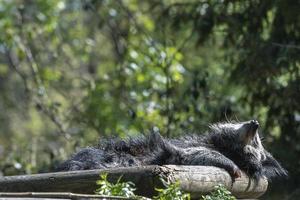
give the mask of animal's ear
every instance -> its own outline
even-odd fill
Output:
[[[155,131],[153,130],[150,135],[149,140],[149,145],[153,147],[159,146],[160,147],[164,146],[164,140],[163,138],[158,131]]]
[[[149,142],[150,147],[152,147],[152,149],[156,149],[158,148],[167,152],[174,153],[178,151],[177,148],[168,141],[162,137],[158,131],[152,131],[150,135]]]
[[[259,122],[255,120],[251,120],[251,121],[246,122],[239,128],[239,132],[240,140],[245,144],[250,144],[250,143],[254,138],[257,133],[257,131],[259,127]]]

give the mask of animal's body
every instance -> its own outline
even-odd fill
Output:
[[[68,160],[63,163],[58,167],[58,171],[65,171],[80,170],[135,166],[148,165],[163,165],[167,164],[182,165],[194,165],[215,166],[225,169],[234,178],[241,177],[241,170],[256,180],[262,176],[266,176],[269,179],[274,177],[287,176],[287,172],[262,145],[258,132],[259,123],[252,119],[251,121],[239,123],[220,123],[210,126],[210,131],[203,135],[191,135],[175,139],[165,139],[158,133],[154,132],[146,137],[130,138],[126,140],[112,139],[102,141],[98,147],[91,147],[85,148],[75,154]]]

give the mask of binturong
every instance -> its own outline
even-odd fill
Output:
[[[189,135],[176,139],[163,138],[158,132],[153,131],[147,136],[133,138],[129,138],[124,140],[118,139],[113,139],[101,140],[99,146],[95,147],[88,147],[81,150],[69,159],[58,166],[56,171],[66,171],[96,169],[151,165],[165,165],[169,164],[178,165],[191,165],[214,166],[225,169],[233,179],[241,177],[242,171],[255,181],[264,176],[270,181],[275,178],[287,177],[287,172],[279,163],[263,146],[258,132],[259,122],[255,120],[244,122],[217,123],[210,126],[207,133],[199,135]]]

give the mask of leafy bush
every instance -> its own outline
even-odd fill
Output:
[[[134,183],[130,182],[120,182],[121,178],[121,176],[115,184],[111,183],[107,180],[107,173],[105,173],[100,175],[101,179],[96,182],[96,184],[100,187],[94,192],[99,195],[117,196],[128,197],[136,199],[147,199],[147,198],[135,195],[134,193],[135,189],[136,191]],[[168,183],[163,180],[162,180],[165,184],[168,187],[164,189],[157,189],[156,187],[156,191],[158,191],[158,196],[153,197],[153,199],[162,200],[190,200],[190,195],[181,191],[179,186],[179,182],[172,183]]]
[[[108,173],[100,174],[100,179],[95,183],[100,187],[94,192],[100,195],[115,196],[119,196],[126,197],[134,199],[148,199],[144,197],[134,195],[135,188],[135,184],[131,182],[120,182],[122,177],[119,178],[115,184],[109,182],[107,179]],[[177,181],[173,183],[166,182],[165,180],[161,179],[161,180],[167,188],[155,188],[159,195],[153,197],[153,199],[158,200],[190,200],[190,194],[185,192],[181,191],[179,186],[179,182]],[[202,200],[237,200],[223,185],[217,185],[214,190],[208,195],[202,196]]]
[[[190,194],[182,192],[180,189],[179,184],[179,182],[177,181],[173,183],[169,183],[161,179],[167,187],[163,189],[164,188],[157,188],[154,190],[158,191],[158,195],[154,197],[154,199],[161,200],[189,200],[190,198]]]
[[[135,191],[135,187],[134,183],[130,182],[120,182],[120,181],[122,177],[119,178],[117,182],[117,183],[114,184],[109,182],[107,179],[107,175],[106,173],[99,176],[102,178],[95,183],[100,187],[96,190],[96,194],[103,195],[114,196],[133,197],[135,196],[134,191]]]
[[[223,185],[217,185],[216,187],[215,185],[215,190],[210,193],[209,195],[203,196],[202,197],[203,200],[235,200],[237,199],[233,196],[232,196],[231,192],[226,189]]]

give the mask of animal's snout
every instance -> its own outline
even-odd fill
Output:
[[[251,128],[255,130],[257,130],[259,126],[259,122],[256,120],[251,120],[250,123]]]
[[[256,134],[258,130],[259,126],[259,122],[256,120],[252,120],[245,122],[241,128],[240,129],[240,137],[244,144],[250,144],[251,140],[252,141]]]

